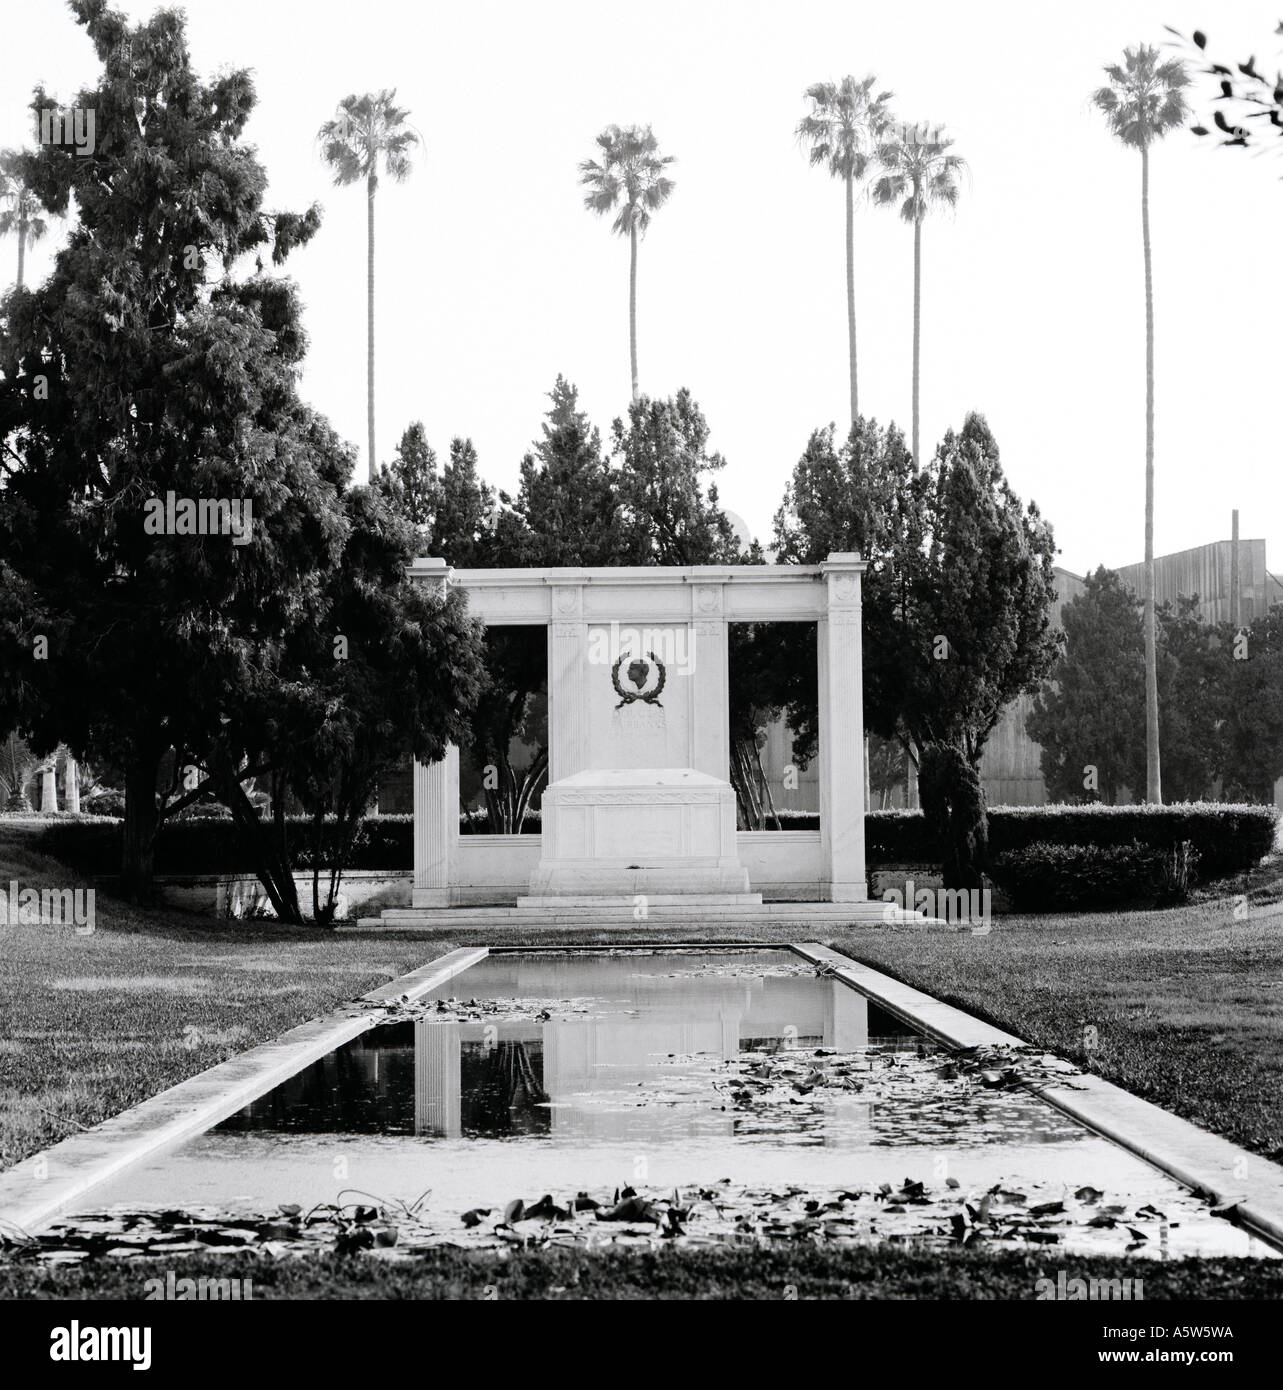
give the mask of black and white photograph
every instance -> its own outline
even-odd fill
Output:
[[[405,1302],[454,1304],[445,1327],[485,1348],[596,1325],[546,1304],[664,1303],[658,1346],[851,1331],[901,1375],[955,1374],[982,1349],[995,1366],[1277,1366],[1271,1305],[1283,1298],[1283,511],[1278,328],[1283,297],[1283,10],[1257,0],[1090,0],[1071,8],[1006,0],[366,0],[0,0],[0,1338],[13,1373],[182,1377],[250,1356],[258,1373],[337,1373],[337,1346],[380,1373],[412,1366]]]

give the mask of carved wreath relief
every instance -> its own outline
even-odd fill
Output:
[[[659,698],[666,684],[667,676],[665,663],[651,650],[645,658],[635,657],[629,652],[622,652],[612,666],[611,677],[615,692],[620,698],[616,710],[639,701],[663,708]],[[625,669],[621,680],[621,668]]]

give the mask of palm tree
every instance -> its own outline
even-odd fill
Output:
[[[661,208],[676,185],[664,172],[676,159],[671,156],[661,156],[651,127],[611,125],[596,138],[601,155],[600,161],[584,160],[579,164],[580,183],[589,190],[584,197],[585,207],[601,216],[620,206],[611,230],[630,239],[630,347],[632,399],[635,403],[639,396],[637,359],[636,306],[637,250],[639,237],[648,229],[652,213]]]
[[[1124,63],[1104,67],[1110,83],[1092,92],[1092,102],[1104,113],[1112,133],[1125,145],[1139,149],[1141,156],[1141,211],[1145,288],[1146,330],[1146,460],[1144,633],[1146,672],[1146,801],[1162,804],[1158,714],[1153,545],[1154,491],[1154,344],[1152,271],[1149,214],[1149,144],[1185,123],[1189,113],[1183,90],[1190,80],[1179,58],[1160,62],[1158,50],[1146,45],[1124,50]]]
[[[367,387],[368,403],[368,470],[371,483],[376,473],[374,364],[375,360],[374,293],[375,203],[380,165],[391,178],[400,183],[411,173],[410,148],[422,142],[420,135],[406,124],[408,110],[394,105],[395,89],[359,96],[349,95],[339,103],[335,119],[325,122],[318,134],[324,160],[331,167],[335,186],[345,186],[364,179],[367,191],[368,281]]]
[[[812,104],[811,112],[799,122],[795,134],[808,147],[811,166],[827,165],[830,173],[844,181],[846,209],[846,275],[851,417],[853,424],[858,415],[857,340],[854,291],[854,184],[864,178],[892,120],[887,105],[893,94],[889,90],[873,96],[876,79],[871,75],[858,83],[848,74],[839,84],[823,83],[810,86],[804,95]]]
[[[0,203],[10,204],[0,211],[0,236],[16,233],[18,240],[17,288],[23,288],[26,246],[41,239],[48,232],[48,224],[41,214],[43,209],[33,193],[23,180],[18,166],[19,152],[8,150],[0,154]]]
[[[921,242],[922,222],[933,205],[956,206],[959,194],[958,175],[967,167],[964,159],[950,152],[953,142],[936,126],[923,138],[923,127],[900,126],[878,150],[878,160],[886,172],[879,178],[872,191],[874,201],[882,206],[900,202],[900,216],[914,226],[914,288],[912,398],[912,451],[915,462],[920,462],[919,413],[921,289]]]

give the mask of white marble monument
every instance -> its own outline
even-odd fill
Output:
[[[464,588],[472,614],[488,625],[538,624],[548,629],[549,776],[540,836],[459,836],[458,750],[434,765],[414,765],[414,909],[493,903],[538,910],[630,903],[641,894],[652,904],[747,908],[769,899],[858,904],[867,900],[864,846],[860,556],[834,554],[818,566],[675,567],[450,571],[441,559],[418,559],[410,571],[417,583]],[[729,766],[727,625],[731,622],[813,621],[818,628],[820,830],[738,833]]]

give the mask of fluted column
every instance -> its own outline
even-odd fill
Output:
[[[414,874],[411,903],[415,907],[441,907],[450,905],[458,847],[460,798],[458,748],[450,743],[443,760],[429,764],[413,761],[413,780]],[[416,560],[411,572],[412,579],[443,595],[449,582],[449,569],[444,560],[434,557]]]
[[[450,906],[454,866],[457,861],[459,828],[459,758],[457,746],[450,744],[443,760],[429,764],[414,761],[413,778],[414,851],[414,882],[411,904],[416,907]]]
[[[728,640],[721,584],[696,585],[692,594],[693,610],[689,654],[695,668],[682,678],[690,681],[689,730],[690,747],[689,765],[698,771],[725,781],[729,779],[729,729]]]
[[[56,761],[52,760],[41,769],[42,778],[40,810],[42,814],[47,813],[54,813],[58,810],[57,801],[56,778]]]
[[[78,767],[76,760],[68,754],[65,760],[65,809],[69,812],[80,813],[80,797]]]
[[[588,765],[588,724],[587,695],[588,625],[584,618],[582,584],[560,583],[553,586],[551,597],[551,618],[548,637],[548,697],[549,784],[584,770]]]
[[[865,566],[857,553],[832,553],[821,566],[826,591],[825,616],[818,621],[819,735],[822,869],[824,894],[830,901],[864,901],[867,897],[864,813],[861,574]]]

